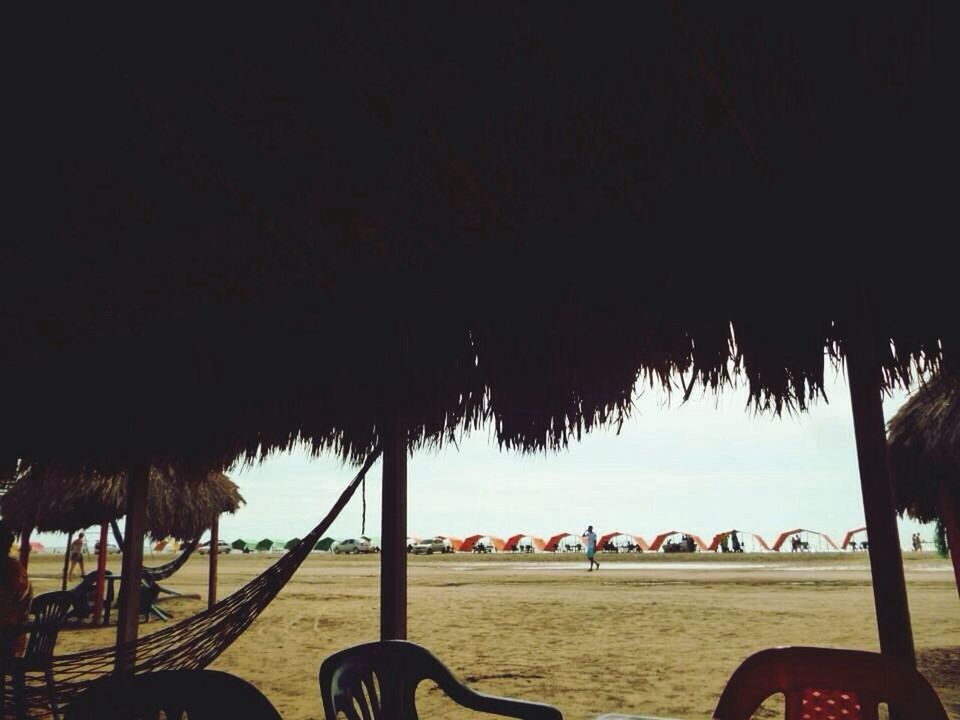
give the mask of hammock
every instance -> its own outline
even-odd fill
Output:
[[[192,541],[183,546],[177,557],[165,564],[155,568],[143,567],[142,570],[143,577],[156,581],[167,579],[185,564],[198,545],[197,541]]]
[[[165,628],[120,648],[114,646],[55,657],[52,662],[56,701],[61,706],[67,704],[95,680],[113,673],[117,653],[135,654],[134,673],[138,674],[163,670],[202,669],[215,660],[258,616],[286,584],[348,502],[380,454],[379,450],[372,453],[323,520],[305,537],[274,564],[242,588],[213,607],[177,624]],[[28,677],[27,701],[30,708],[45,709],[47,698],[42,671],[35,677]]]
[[[168,578],[184,565],[194,551],[198,546],[198,540],[187,542],[182,548],[177,557],[165,564],[155,568],[143,567],[142,572],[143,576],[149,578],[154,581],[160,581]],[[120,548],[124,547],[123,537],[120,531],[116,519],[111,522],[111,527],[115,540]]]

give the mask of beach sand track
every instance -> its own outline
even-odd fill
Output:
[[[458,676],[480,691],[548,702],[557,705],[568,719],[587,718],[603,712],[641,713],[682,718],[708,718],[729,675],[744,657],[759,649],[776,645],[803,644],[878,649],[868,565],[865,555],[741,556],[698,554],[691,559],[657,556],[609,556],[602,570],[589,574],[575,556],[444,556],[411,558],[409,570],[409,637],[431,649]],[[321,718],[317,673],[321,659],[345,646],[378,638],[379,573],[377,557],[339,557],[315,553],[257,621],[213,666],[254,682],[287,718]],[[960,604],[946,561],[927,554],[906,557],[910,604],[921,667],[938,690],[953,720],[960,720]],[[275,561],[276,556],[230,554],[220,557],[220,596],[226,596]],[[206,594],[206,558],[194,558],[164,585],[181,592]],[[107,629],[62,633],[58,654],[111,643],[115,630]],[[37,592],[54,589],[62,556],[38,555],[30,561]],[[419,690],[424,717],[459,718],[465,714],[426,685]],[[181,618],[206,607],[205,601],[174,599],[164,605]],[[756,717],[779,717],[776,701]],[[164,626],[154,621],[143,628],[146,633]],[[119,572],[119,561],[111,557],[111,570]]]

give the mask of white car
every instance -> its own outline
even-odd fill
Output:
[[[422,554],[431,555],[435,553],[441,554],[454,552],[453,548],[444,538],[436,537],[438,538],[427,539],[417,543],[412,546],[409,551],[413,554]]]
[[[229,554],[232,550],[231,545],[224,541],[219,541],[217,549],[218,554]],[[210,553],[210,543],[206,542],[199,547],[198,550],[199,554],[206,555]]]
[[[346,539],[334,544],[332,551],[336,554],[364,554],[373,552],[370,542],[365,538],[355,538]]]

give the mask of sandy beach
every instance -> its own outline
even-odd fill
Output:
[[[409,558],[409,638],[428,647],[471,687],[486,692],[553,703],[571,720],[612,712],[695,719],[709,718],[727,678],[746,655],[766,647],[796,643],[878,650],[868,562],[865,553],[720,555],[698,553],[691,556],[638,555],[601,557],[602,569],[589,574],[580,555],[477,556],[466,554]],[[322,718],[316,674],[322,659],[341,648],[378,638],[379,565],[377,556],[344,557],[315,552],[253,626],[212,666],[253,681],[290,720]],[[921,668],[938,691],[953,720],[960,720],[960,604],[949,563],[928,552],[904,556],[914,634]],[[206,607],[207,559],[195,557],[163,585],[180,592],[200,594],[204,599],[173,599],[163,602],[176,621]],[[221,555],[220,596],[228,595],[275,561],[277,555]],[[111,644],[114,628],[62,632],[57,654]],[[57,588],[61,555],[36,555],[29,564],[36,593]],[[420,688],[422,716],[450,718],[464,714],[427,685]],[[777,702],[770,702],[756,718],[783,717]],[[141,629],[147,633],[164,626],[155,620]],[[111,557],[111,570],[119,573],[119,557]],[[159,564],[170,556],[157,556],[146,563]]]

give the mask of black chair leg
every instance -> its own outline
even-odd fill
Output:
[[[17,672],[14,677],[14,698],[16,717],[19,720],[27,717],[27,709],[26,686],[25,672]]]
[[[60,720],[53,674],[51,668],[46,668],[45,673],[48,699],[53,717],[54,720]]]

